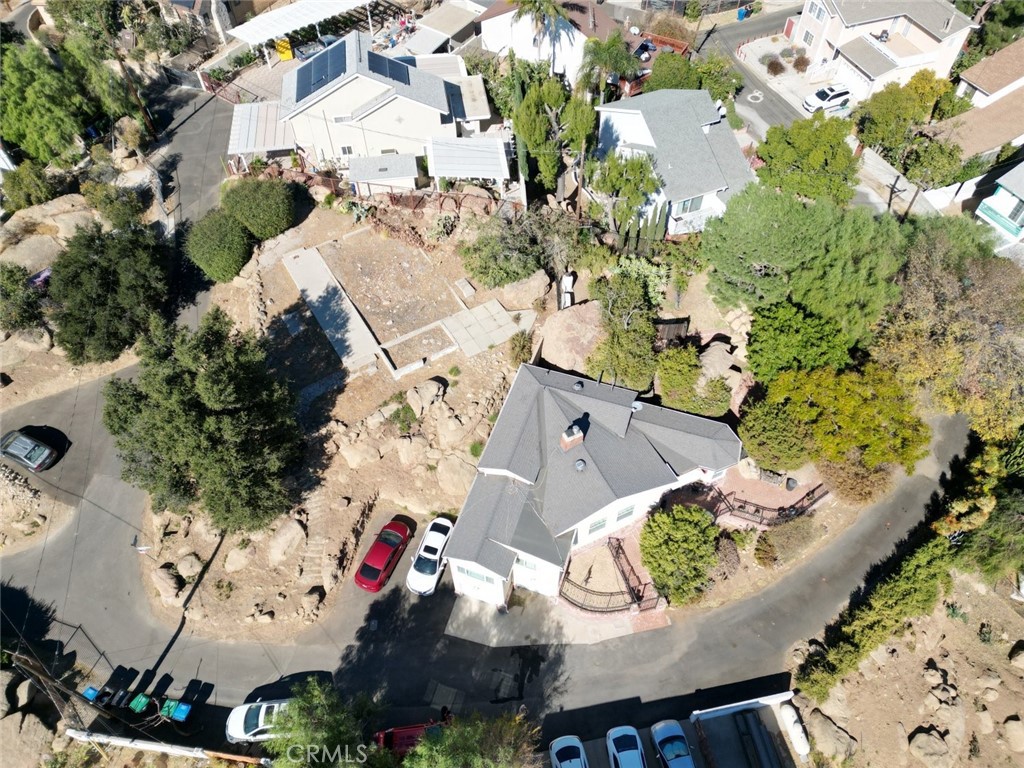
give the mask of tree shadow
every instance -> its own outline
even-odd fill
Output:
[[[201,294],[210,290],[215,283],[186,255],[185,247],[191,223],[186,221],[177,223],[173,238],[168,244],[168,292],[167,309],[168,319],[172,321],[187,308],[194,305]]]
[[[259,686],[251,691],[246,697],[244,703],[250,703],[288,698],[292,696],[296,688],[304,685],[307,680],[313,680],[322,684],[331,684],[333,680],[332,672],[325,670],[311,670],[309,671],[298,672],[283,676],[272,682]]]

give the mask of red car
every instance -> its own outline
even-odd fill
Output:
[[[393,519],[380,531],[363,560],[355,576],[355,582],[361,588],[370,592],[378,592],[384,587],[406,548],[411,537],[411,533],[408,527],[397,519]]]

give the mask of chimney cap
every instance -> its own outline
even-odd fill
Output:
[[[573,384],[573,390],[576,391],[582,391],[584,387],[584,383],[582,381],[578,380]]]

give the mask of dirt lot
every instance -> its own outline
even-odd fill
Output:
[[[930,616],[910,621],[904,635],[879,648],[860,666],[860,670],[837,686],[821,710],[858,741],[857,753],[842,765],[860,767],[931,766],[935,768],[958,766],[998,767],[1024,765],[1024,754],[1011,752],[1012,735],[1008,736],[1007,723],[1024,716],[1024,671],[1007,660],[1012,646],[1024,639],[1024,604],[1008,599],[1008,584],[995,591],[971,577],[957,574],[953,592]],[[938,754],[926,761],[916,758],[907,741],[917,733],[930,730],[942,738],[935,742]]]

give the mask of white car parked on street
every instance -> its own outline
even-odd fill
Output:
[[[442,559],[444,550],[453,528],[453,522],[439,516],[431,522],[413,559],[413,565],[408,572],[407,587],[413,593],[424,596],[433,594],[444,570]]]
[[[226,722],[225,733],[227,741],[233,744],[266,741],[273,736],[272,726],[276,715],[287,707],[288,700],[274,700],[243,705],[232,709]]]
[[[584,747],[579,737],[575,736],[562,736],[552,741],[549,747],[550,759],[552,768],[589,768]]]
[[[606,743],[608,754],[608,761],[612,768],[647,768],[646,759],[638,731],[633,726],[618,726],[608,731],[606,737]]]

